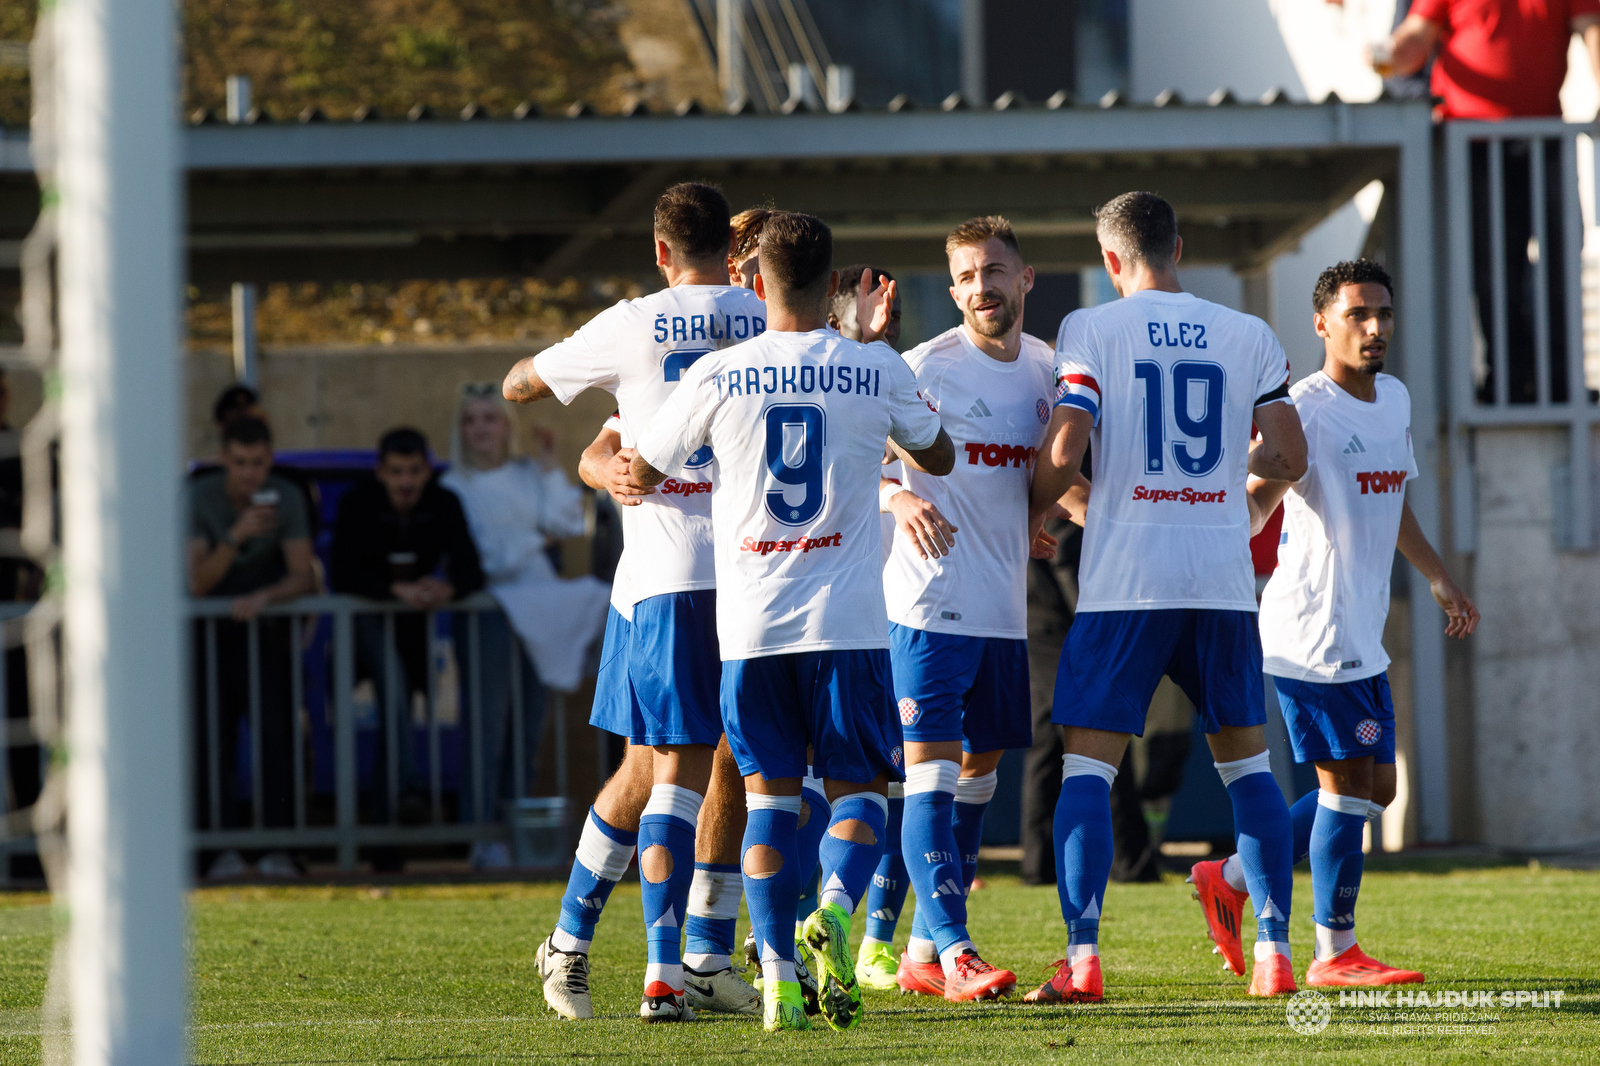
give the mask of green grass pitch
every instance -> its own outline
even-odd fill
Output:
[[[601,924],[593,955],[598,1020],[562,1023],[544,1008],[531,957],[559,911],[558,884],[202,890],[193,896],[193,1060],[198,1063],[512,1062],[697,1063],[915,1063],[1226,1062],[1600,1061],[1600,874],[1501,866],[1448,870],[1438,863],[1401,865],[1378,859],[1366,878],[1359,909],[1362,945],[1379,958],[1428,972],[1428,991],[1564,991],[1560,1008],[1412,1009],[1410,1019],[1457,1025],[1460,1031],[1400,1035],[1353,1006],[1334,1009],[1332,1025],[1316,1036],[1299,1035],[1286,1025],[1285,1002],[1246,998],[1244,979],[1223,974],[1186,887],[1173,875],[1161,885],[1110,886],[1102,928],[1107,998],[1101,1005],[1041,1009],[1010,1002],[972,1006],[868,992],[868,1011],[858,1031],[765,1034],[753,1020],[711,1016],[687,1025],[647,1027],[635,1017],[644,958],[637,883],[620,885]],[[0,896],[0,1064],[28,1064],[40,1061],[39,1015],[52,930],[49,911],[39,896]],[[988,959],[1018,971],[1024,992],[1061,953],[1065,939],[1053,888],[1026,887],[997,866],[971,901],[973,935]],[[1303,873],[1296,880],[1293,948],[1299,975],[1310,958],[1310,884]],[[1456,1022],[1461,1014],[1490,1014],[1499,1020]]]

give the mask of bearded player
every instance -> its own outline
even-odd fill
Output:
[[[1298,481],[1253,480],[1249,489],[1258,529],[1282,502],[1285,511],[1277,566],[1262,596],[1260,619],[1266,673],[1272,676],[1297,762],[1314,762],[1319,785],[1292,808],[1296,861],[1309,855],[1313,882],[1315,956],[1305,979],[1312,986],[1379,986],[1422,982],[1423,973],[1391,967],[1367,956],[1356,942],[1354,913],[1362,876],[1364,827],[1394,799],[1396,788],[1394,716],[1381,637],[1389,608],[1393,553],[1397,548],[1430,582],[1432,594],[1447,614],[1446,635],[1465,639],[1480,619],[1471,599],[1453,582],[1404,499],[1404,485],[1419,474],[1412,451],[1410,396],[1401,381],[1381,372],[1394,327],[1391,278],[1380,264],[1361,259],[1325,269],[1313,290],[1313,325],[1325,346],[1325,365],[1290,389],[1308,444],[1308,470]],[[1242,973],[1237,928],[1245,887],[1241,864],[1234,858],[1197,864],[1191,873],[1214,939],[1228,963]]]
[[[877,887],[867,901],[872,927],[862,945],[860,969],[878,982],[891,975],[901,989],[957,1001],[1002,997],[1016,985],[1016,974],[985,962],[968,935],[966,897],[975,874],[985,812],[995,792],[998,762],[1006,749],[1032,745],[1032,723],[1026,643],[1027,514],[1034,459],[1044,438],[1054,395],[1051,346],[1022,332],[1024,300],[1034,281],[1009,222],[994,216],[967,220],[946,238],[952,297],[962,312],[963,323],[906,354],[920,391],[956,442],[957,464],[950,477],[935,479],[907,470],[904,486],[886,485],[881,491],[899,529],[884,575],[897,706],[905,738],[907,770],[901,839],[904,866],[918,902],[907,952],[895,967],[889,946],[894,924],[875,915],[893,904]],[[962,537],[959,552],[947,554],[956,531]]]

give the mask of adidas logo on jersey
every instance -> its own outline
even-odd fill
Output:
[[[1344,454],[1356,454],[1365,453],[1367,449],[1364,446],[1357,435],[1352,435],[1350,442],[1343,451]]]
[[[980,396],[967,413],[967,417],[973,418],[982,417],[991,417],[992,413],[984,401]]]

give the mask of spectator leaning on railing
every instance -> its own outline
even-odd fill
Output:
[[[1423,67],[1436,46],[1440,49],[1431,74],[1433,93],[1443,99],[1441,117],[1447,119],[1500,119],[1516,117],[1550,117],[1562,114],[1559,94],[1567,69],[1568,43],[1573,32],[1581,35],[1593,69],[1600,81],[1600,0],[1412,0],[1409,13],[1387,42],[1371,48],[1373,67],[1384,77],[1408,76]]]
[[[1431,78],[1433,93],[1443,101],[1435,114],[1444,120],[1496,120],[1562,116],[1560,91],[1566,75],[1569,43],[1574,32],[1582,37],[1594,76],[1600,81],[1600,0],[1413,0],[1407,15],[1388,40],[1371,48],[1374,68],[1385,77],[1406,76],[1422,68],[1437,47]],[[1534,239],[1532,140],[1509,138],[1501,142],[1501,176],[1504,318],[1507,397],[1512,404],[1538,401],[1536,354],[1539,310],[1532,280],[1539,251]],[[1490,247],[1492,218],[1488,145],[1474,144],[1470,154],[1474,285],[1480,333],[1494,345],[1496,292]],[[1491,353],[1477,375],[1479,400],[1492,403],[1501,385],[1495,379],[1497,360]],[[1557,330],[1566,320],[1566,293],[1560,285],[1550,287],[1545,317]],[[1547,209],[1560,201],[1560,161],[1546,151]],[[1559,403],[1565,391],[1564,375],[1556,375],[1551,392]]]
[[[479,591],[485,583],[480,561],[458,497],[438,483],[429,460],[426,438],[415,429],[399,428],[389,431],[380,439],[375,473],[354,485],[341,499],[334,530],[330,580],[334,591],[377,600],[398,600],[417,611],[445,610],[454,599]],[[373,679],[380,707],[395,718],[401,739],[396,752],[402,793],[399,816],[404,824],[424,821],[429,813],[420,782],[412,767],[409,703],[400,693],[428,693],[428,638],[423,615],[401,613],[394,622],[395,648],[404,683],[396,693],[388,686],[383,616],[375,614],[356,615],[357,676]],[[374,813],[386,811],[386,774],[380,768],[374,786]],[[385,766],[386,728],[378,729],[379,767]]]
[[[221,473],[199,478],[189,484],[188,578],[192,596],[232,596],[231,619],[216,621],[217,752],[223,827],[244,825],[248,803],[239,793],[237,759],[241,723],[249,712],[249,622],[266,607],[315,591],[306,501],[295,484],[270,473],[274,455],[268,426],[258,418],[239,415],[222,428]],[[289,687],[291,649],[287,619],[275,617],[258,620],[263,824],[271,828],[292,825],[292,702]],[[209,801],[206,656],[199,652],[200,685],[195,735],[197,808],[202,824],[210,823]],[[275,851],[261,860],[260,873],[277,876],[292,875],[296,869],[287,855]],[[238,853],[226,852],[213,867],[215,877],[245,872]],[[197,624],[197,649],[204,649],[202,624]]]

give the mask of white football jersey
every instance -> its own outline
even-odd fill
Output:
[[[902,480],[908,490],[934,504],[957,529],[954,551],[944,558],[923,560],[908,537],[896,530],[891,557],[885,571],[885,592],[890,621],[917,629],[958,635],[1026,639],[1027,514],[1031,481],[1051,413],[1053,360],[1050,345],[1024,333],[1020,356],[1009,364],[992,359],[973,344],[961,325],[906,353],[905,359],[916,375],[919,392],[935,409],[955,444],[956,466],[948,477],[934,477],[907,469]]]
[[[931,447],[939,437],[940,418],[917,394],[915,377],[900,355],[884,343],[860,344],[821,328],[807,333],[772,332],[699,361],[657,414],[637,446],[640,455],[660,472],[676,474],[707,444],[716,455],[717,489],[712,495],[720,651],[725,661],[815,650],[885,648],[888,644],[877,499],[884,443],[889,436],[909,451]]]
[[[1287,397],[1288,359],[1272,331],[1259,319],[1183,293],[1142,290],[1120,300],[1071,313],[1061,324],[1057,344],[1057,403],[1081,407],[1096,417],[1091,438],[1093,482],[1081,557],[1079,612],[1196,608],[1255,611],[1256,603],[1245,490],[1253,411],[1261,403]]]
[[[1260,625],[1266,672],[1275,676],[1321,682],[1355,681],[1380,674],[1390,662],[1381,641],[1390,602],[1390,578],[1402,514],[1406,481],[1418,475],[1409,428],[1411,409],[1407,387],[1393,376],[1378,374],[1376,402],[1359,401],[1319,370],[1291,389],[1308,443],[1308,471],[1286,494],[1277,566],[1262,595]]]
[[[686,370],[706,354],[757,336],[765,330],[765,306],[751,290],[730,286],[682,285],[617,304],[594,318],[570,337],[535,356],[534,368],[564,405],[589,387],[603,388],[616,398],[622,447],[633,448],[644,427],[676,388]],[[662,484],[638,506],[621,507],[624,548],[613,585],[611,605],[631,620],[633,604],[650,596],[715,587],[710,510],[713,460],[708,450],[692,457],[677,476]]]

